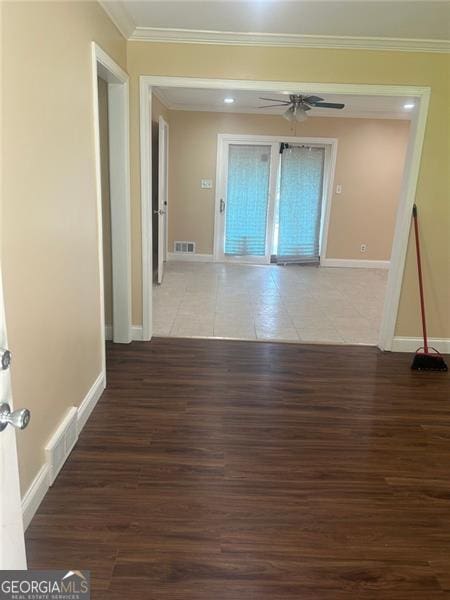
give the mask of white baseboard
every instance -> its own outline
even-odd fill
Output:
[[[205,254],[197,253],[193,254],[175,253],[167,253],[167,260],[172,262],[173,261],[177,261],[200,262],[214,262],[214,254]]]
[[[22,499],[22,508],[24,527],[26,529],[30,523],[45,495],[50,485],[50,464],[46,461],[32,482]],[[77,432],[80,433],[105,388],[105,376],[102,372],[97,378],[81,403],[77,410]],[[59,423],[50,437],[50,440],[60,428],[62,424]],[[70,445],[67,449],[67,457],[72,449]],[[68,417],[65,414],[63,421]]]
[[[22,499],[22,509],[24,529],[26,529],[29,525],[44,497],[49,487],[49,466],[45,463],[39,471]]]
[[[391,349],[394,352],[415,352],[419,347],[423,346],[423,339],[418,337],[394,337]],[[428,341],[429,346],[433,347],[439,352],[443,354],[450,354],[450,338],[429,338]]]
[[[359,268],[368,268],[385,269],[389,269],[390,265],[390,261],[374,260],[345,259],[339,259],[325,258],[320,260],[320,266],[325,267],[336,267]]]
[[[142,326],[132,326],[131,329],[131,339],[134,341],[141,341],[142,339]],[[108,342],[113,340],[113,326],[111,325],[105,325],[105,338]]]
[[[143,337],[143,332],[142,327],[141,325],[137,326],[132,325],[131,329],[132,339],[134,341],[142,341]]]
[[[83,428],[90,415],[106,386],[105,375],[101,372],[78,408],[77,420],[78,422],[77,428],[79,433]]]

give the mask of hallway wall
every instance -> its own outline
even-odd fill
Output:
[[[2,6],[3,76],[3,119],[2,261],[9,343],[13,355],[12,378],[15,407],[27,406],[33,414],[27,431],[17,436],[22,490],[23,494],[44,463],[44,445],[70,407],[79,406],[101,372],[100,287],[99,273],[97,200],[94,149],[93,84],[91,58],[91,43],[94,39],[113,59],[126,69],[126,42],[97,2],[3,2]]]

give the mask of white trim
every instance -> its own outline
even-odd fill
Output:
[[[169,166],[168,137],[169,133],[168,124],[160,114],[158,121],[158,210],[164,213],[158,216],[158,271],[157,276],[159,285],[162,281],[164,272],[164,263],[167,259],[168,245],[168,197]],[[164,235],[162,240],[161,232]]]
[[[241,91],[274,92],[282,92],[288,90],[295,92],[301,89],[304,94],[336,94],[386,96],[415,97],[422,96],[431,88],[420,86],[361,84],[322,83],[287,81],[252,80],[204,78],[168,76],[141,75],[140,80],[145,87],[171,87],[231,90]]]
[[[405,160],[405,164],[398,206],[392,247],[390,260],[391,264],[389,271],[382,319],[379,336],[379,347],[383,350],[390,350],[395,331],[406,257],[411,221],[412,210],[415,199],[417,183],[419,175],[423,144],[424,140],[431,92],[429,88],[425,88],[420,98],[416,113],[413,118]]]
[[[151,114],[152,106],[151,87],[145,82],[145,77],[141,76],[140,81],[140,166],[141,224],[142,266],[142,331],[143,339],[147,341],[152,338],[152,279],[153,269],[152,242],[153,238],[152,229],[153,218],[152,207],[152,171],[151,167],[152,155],[152,145]]]
[[[24,528],[27,528],[40,505],[50,485],[50,464],[47,461],[40,469],[36,476],[22,498],[22,511],[24,524]],[[103,372],[101,372],[91,387],[83,400],[77,409],[77,433],[79,434],[83,428],[97,402],[105,388],[105,377]],[[59,423],[51,437],[51,439],[60,428]]]
[[[97,223],[98,231],[98,260],[100,300],[99,304],[100,318],[100,332],[102,372],[106,374],[106,352],[104,342],[105,338],[104,277],[103,248],[103,233],[102,220],[103,216],[102,205],[101,172],[100,138],[99,115],[98,90],[97,45],[93,42],[91,46],[92,60],[92,78],[93,118],[94,140],[95,166],[96,192]]]
[[[103,266],[103,249],[100,146],[100,136],[98,118],[98,104],[97,77],[103,78],[108,83],[109,141],[110,148],[109,157],[111,220],[113,286],[113,338],[115,342],[126,343],[131,342],[131,237],[129,143],[129,102],[128,75],[93,41],[92,49],[94,100],[94,123],[97,196],[97,211],[98,215],[101,291],[101,300],[102,306],[104,301]]]
[[[125,7],[124,3],[120,2],[114,2],[102,0],[98,0],[102,7],[114,24],[126,40],[131,39],[136,29],[136,25],[129,12]]]
[[[113,337],[113,326],[108,324],[105,324],[105,340],[108,341],[112,341]]]
[[[106,380],[104,374],[100,373],[78,408],[77,421],[77,427],[78,433],[80,433],[96,405],[106,386]]]
[[[97,79],[100,77],[108,83],[108,104],[109,116],[108,121],[110,145],[110,190],[113,282],[113,334],[115,342],[127,343],[131,341],[131,228],[130,207],[129,100],[128,75],[93,41],[91,47],[92,56],[93,104],[95,160],[97,208],[100,297],[101,340],[102,344],[102,369],[106,372],[106,360],[104,346],[106,335],[104,321],[104,285],[102,203],[100,141]]]
[[[262,46],[341,49],[397,51],[410,52],[429,52],[446,53],[450,52],[450,42],[446,40],[397,38],[362,36],[341,36],[267,33],[202,30],[175,28],[143,27],[136,27],[129,37],[129,41],[141,41],[165,43],[178,43],[251,46]]]
[[[214,262],[214,254],[194,253],[177,253],[169,252],[167,256],[169,262],[177,261],[192,262]]]
[[[415,352],[418,348],[423,346],[423,338],[415,337],[406,337],[396,336],[393,340],[391,350],[394,352]],[[429,338],[428,340],[429,346],[434,348],[443,354],[450,354],[450,338]]]
[[[319,240],[319,256],[326,256],[328,240],[329,228],[331,217],[331,207],[333,203],[335,174],[337,158],[338,140],[334,138],[322,138],[325,142],[324,170],[323,179],[321,218]]]
[[[22,509],[24,530],[26,530],[45,496],[49,487],[49,473],[50,469],[48,464],[46,462],[41,468],[24,495],[22,499]]]
[[[301,89],[304,93],[325,94],[341,94],[410,97],[416,99],[417,109],[413,117],[397,216],[394,239],[391,256],[385,303],[378,346],[384,350],[390,349],[393,340],[398,311],[409,232],[412,207],[415,197],[430,97],[430,88],[417,86],[359,84],[346,84],[242,80],[212,79],[188,77],[140,76],[141,123],[140,127],[141,141],[141,175],[148,168],[149,148],[151,139],[148,121],[143,120],[142,115],[151,95],[152,86],[167,87],[179,87],[230,90],[228,89],[272,92]],[[151,179],[143,177],[145,185],[141,185],[141,205],[151,202]],[[147,263],[143,260],[143,268],[148,268],[151,274],[151,261]]]
[[[324,258],[320,260],[320,267],[330,267],[353,268],[365,268],[386,269],[390,269],[390,261],[378,260],[370,260],[348,259],[340,259]]]
[[[131,329],[133,342],[134,341],[142,341],[144,340],[143,335],[143,330],[142,326],[135,326],[133,325]]]

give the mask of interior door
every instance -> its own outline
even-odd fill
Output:
[[[270,236],[274,190],[276,184],[274,148],[273,144],[255,143],[227,143],[224,150],[223,179],[219,211],[221,220],[220,233],[219,259],[227,261],[262,263],[270,263]]]
[[[160,115],[158,126],[159,126],[158,169],[158,267],[157,280],[160,285],[162,283],[164,274],[164,264],[167,258],[167,244],[168,224],[167,220],[168,212],[168,124]]]
[[[21,411],[11,414],[12,406],[11,379],[10,381],[9,363],[10,357],[7,351],[7,341],[2,282],[0,273],[0,410],[0,570],[12,569],[22,570],[27,568],[26,561],[19,481],[15,425],[22,429],[29,423],[29,411]]]

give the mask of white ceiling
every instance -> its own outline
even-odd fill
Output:
[[[404,1],[298,1],[138,1],[131,0],[126,3],[126,7],[137,26],[148,27],[244,32],[285,33],[319,35],[393,37],[427,39],[449,39],[449,6],[448,2]]]
[[[102,4],[129,39],[138,39],[233,43],[272,43],[276,45],[328,45],[333,45],[341,43],[342,47],[351,47],[363,44],[363,40],[375,47],[390,46],[382,40],[391,40],[394,47],[410,49],[416,48],[448,50],[450,46],[450,2],[427,0],[335,0],[331,1],[323,0],[205,0],[201,1],[181,0],[154,1],[150,0],[101,0]]]
[[[280,115],[285,111],[287,107],[264,109],[257,108],[271,103],[259,99],[263,97],[286,100],[288,96],[280,93],[237,90],[199,89],[175,87],[158,87],[153,89],[168,108],[176,110],[184,110],[222,112],[249,113]],[[327,94],[324,99],[329,102],[341,102],[345,104],[345,108],[340,110],[314,108],[308,112],[308,116],[316,116],[386,118],[410,119],[415,110],[404,110],[404,104],[412,102],[411,98],[379,96],[333,95]],[[236,101],[232,104],[224,104],[224,97],[232,97]],[[298,93],[302,90],[286,90],[286,92]]]

